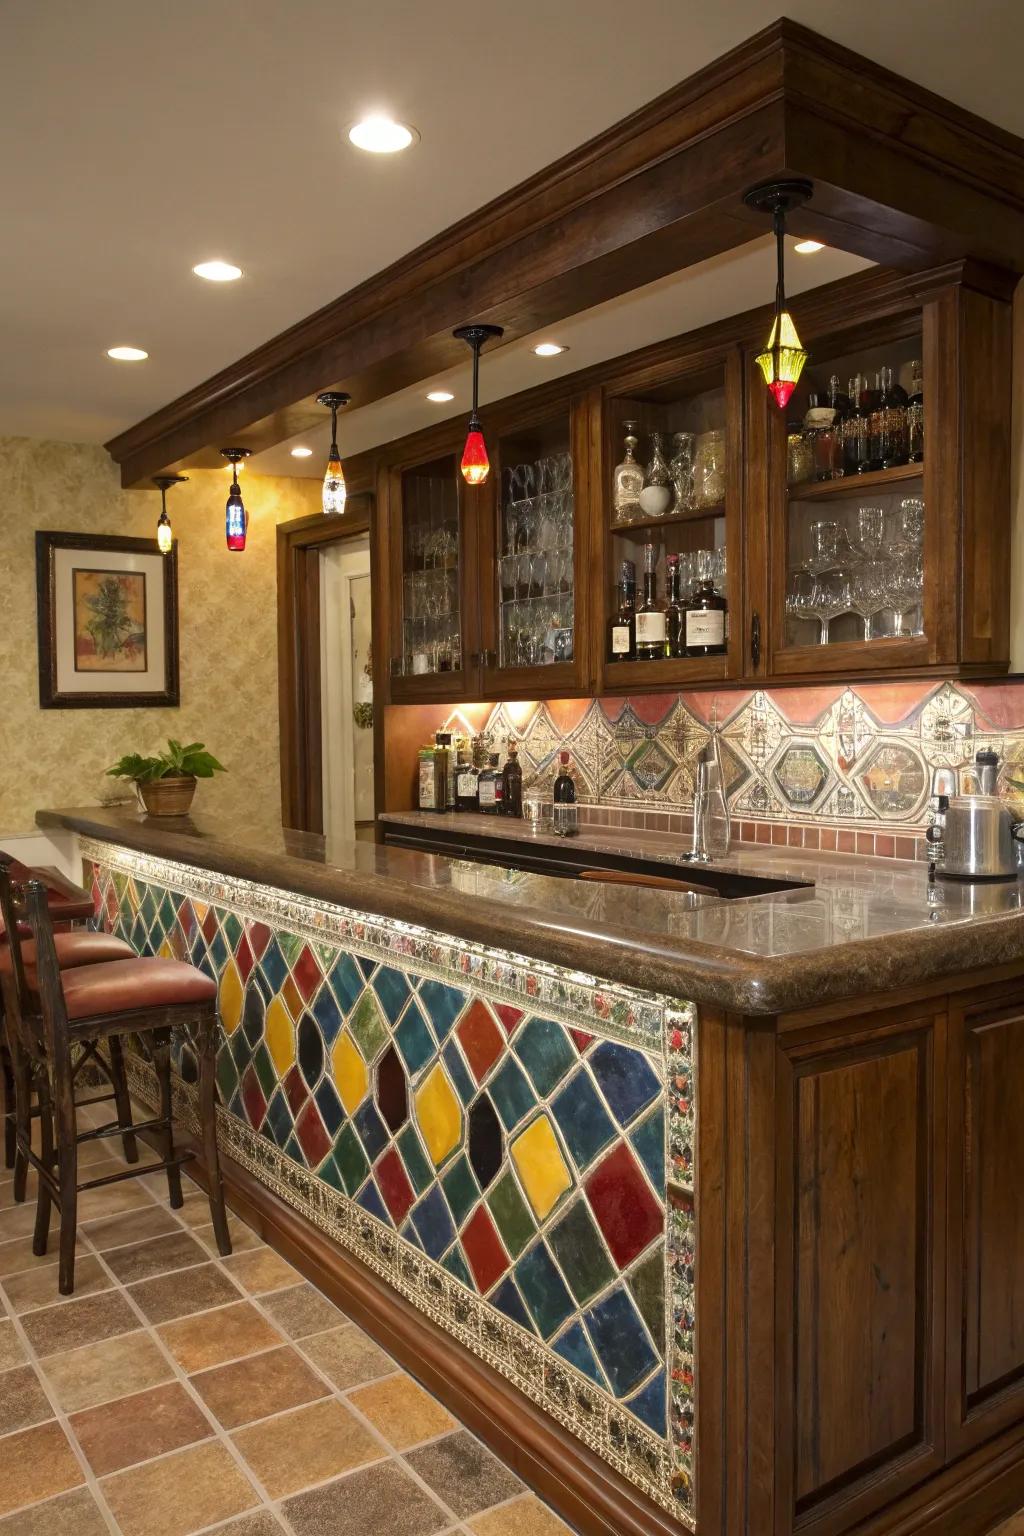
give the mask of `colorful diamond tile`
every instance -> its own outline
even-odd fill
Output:
[[[353,1122],[368,1156],[373,1161],[388,1143],[388,1134],[372,1100],[366,1100],[360,1107],[353,1118]]]
[[[296,1120],[295,1132],[307,1164],[312,1169],[317,1168],[331,1150],[332,1140],[325,1127],[314,1102],[309,1099]]]
[[[305,1105],[309,1095],[308,1089],[297,1065],[292,1068],[286,1076],[283,1084],[286,1096],[293,1116],[297,1116]]]
[[[223,1102],[229,1104],[238,1087],[238,1075],[232,1059],[228,1050],[224,1049],[218,1053],[216,1072],[217,1085]]]
[[[584,1306],[614,1277],[615,1270],[585,1201],[581,1199],[575,1202],[558,1221],[549,1233],[549,1243],[578,1304]]]
[[[518,1026],[524,1016],[523,1011],[509,1004],[496,1003],[492,1005],[495,1013],[505,1030],[507,1035],[511,1036]]]
[[[287,964],[276,938],[271,938],[259,961],[259,968],[275,993],[280,990],[287,975]]]
[[[293,978],[289,974],[281,988],[281,995],[288,1010],[294,1020],[301,1016],[304,1006],[304,1000]]]
[[[578,1059],[563,1027],[548,1019],[534,1017],[529,1019],[519,1032],[514,1043],[514,1050],[528,1073],[538,1094],[544,1098],[554,1089]]]
[[[662,1349],[665,1336],[665,1285],[664,1254],[660,1246],[648,1258],[641,1260],[627,1278],[631,1293],[657,1346]]]
[[[461,1238],[463,1250],[470,1266],[477,1290],[482,1294],[486,1294],[509,1267],[509,1262],[489,1214],[485,1206],[480,1205],[463,1229]]]
[[[246,981],[254,965],[254,961],[248,941],[244,933],[235,951],[235,959],[242,981]]]
[[[512,1131],[535,1105],[536,1099],[525,1074],[514,1059],[508,1058],[494,1075],[489,1087],[490,1095],[507,1130]]]
[[[620,1125],[627,1126],[661,1091],[661,1083],[644,1054],[610,1041],[603,1041],[589,1053],[588,1060],[597,1082]]]
[[[580,1171],[586,1168],[596,1155],[615,1135],[614,1124],[603,1105],[585,1070],[581,1068],[551,1102],[551,1109],[571,1155]]]
[[[574,1304],[545,1243],[541,1240],[528,1250],[515,1267],[515,1280],[542,1337],[549,1339],[574,1311]]]
[[[371,957],[358,955],[354,958],[365,981],[369,981],[377,965],[377,961]]]
[[[647,1172],[656,1190],[663,1190],[665,1186],[665,1121],[663,1108],[659,1106],[631,1131],[629,1139]]]
[[[264,954],[272,938],[272,931],[266,924],[251,919],[247,925],[247,936],[250,949],[255,959],[259,960]]]
[[[574,1320],[558,1338],[553,1341],[551,1346],[558,1355],[591,1379],[603,1390],[607,1390],[607,1383],[583,1327],[578,1320]]]
[[[396,1149],[391,1146],[375,1166],[374,1173],[378,1188],[396,1226],[400,1226],[413,1205],[415,1197],[414,1192]]]
[[[469,1161],[481,1189],[486,1190],[496,1177],[505,1159],[505,1136],[500,1122],[488,1095],[483,1092],[470,1108],[468,1145]]]
[[[498,1286],[490,1297],[490,1303],[515,1322],[531,1333],[536,1332],[532,1321],[521,1296],[511,1276],[507,1276]]]
[[[462,1055],[454,1038],[443,1047],[442,1058],[449,1075],[464,1105],[468,1105],[476,1093],[476,1087],[463,1059]]]
[[[265,1038],[279,1078],[283,1078],[295,1061],[295,1026],[280,996],[275,996],[268,1006],[265,1023]]]
[[[654,1198],[629,1147],[624,1143],[618,1143],[586,1178],[584,1187],[592,1209],[618,1268],[626,1268],[664,1229],[664,1209]]]
[[[511,1143],[511,1154],[531,1206],[538,1220],[543,1221],[551,1212],[561,1197],[572,1185],[572,1179],[547,1115],[543,1112]]]
[[[412,1219],[424,1251],[435,1261],[451,1246],[456,1234],[446,1202],[439,1187],[435,1185],[413,1210]]]
[[[460,1246],[457,1242],[442,1259],[442,1266],[469,1289],[473,1289],[473,1281]]]
[[[439,1167],[459,1145],[462,1139],[463,1115],[462,1108],[442,1066],[438,1064],[426,1076],[415,1092],[416,1117],[422,1136],[435,1167]]]
[[[219,988],[219,1011],[222,1024],[226,1033],[231,1034],[237,1029],[241,1021],[243,1002],[243,989],[241,979],[234,963],[230,962],[224,969]]]
[[[388,1030],[381,1008],[373,991],[365,989],[350,1017],[350,1030],[364,1058],[368,1063],[372,1062],[388,1038]]]
[[[465,1155],[460,1155],[440,1180],[457,1226],[461,1226],[467,1216],[479,1197],[480,1192],[471,1168]]]
[[[415,1075],[436,1053],[436,1046],[417,1002],[414,998],[409,1002],[395,1032],[396,1043],[411,1074]]]
[[[411,1220],[407,1220],[399,1230],[399,1235],[408,1242],[421,1251],[424,1251],[421,1239]]]
[[[367,1095],[369,1084],[368,1069],[350,1034],[347,1030],[335,1042],[332,1053],[332,1069],[335,1083],[344,1107],[350,1116],[354,1114]]]
[[[667,1429],[666,1372],[661,1368],[642,1389],[626,1402],[626,1406],[644,1423],[658,1435],[664,1438]]]
[[[583,1315],[590,1340],[615,1396],[624,1398],[658,1363],[639,1316],[630,1298],[622,1288],[618,1288]]]
[[[236,951],[243,932],[243,926],[241,921],[235,913],[229,912],[221,917],[221,927],[232,953]]]
[[[482,999],[476,998],[456,1027],[456,1033],[477,1084],[481,1084],[504,1049],[504,1038],[490,1010]]]
[[[277,933],[277,941],[288,966],[293,967],[304,949],[304,942],[301,936],[285,931]]]
[[[277,1076],[272,1059],[264,1043],[261,1041],[252,1057],[253,1065],[265,1096],[268,1100],[277,1087]]]
[[[360,968],[355,962],[352,956],[344,954],[335,962],[328,975],[329,986],[343,1013],[347,1015],[355,1005],[363,988],[363,979]]]
[[[579,1029],[572,1028],[569,1032],[577,1048],[581,1055],[585,1052],[587,1048],[593,1041],[595,1037],[591,1034]]]
[[[394,1025],[406,1003],[410,993],[409,985],[404,975],[393,967],[382,965],[373,977],[372,986],[390,1023]]]
[[[376,1067],[376,1090],[375,1097],[378,1110],[391,1133],[395,1135],[408,1118],[408,1090],[405,1068],[393,1043],[387,1049]]]
[[[397,1145],[404,1165],[417,1194],[421,1195],[433,1181],[434,1173],[424,1152],[414,1125],[410,1122],[402,1130],[397,1139]]]
[[[357,1203],[370,1214],[374,1216],[386,1226],[392,1225],[388,1211],[373,1180],[367,1181],[357,1196]]]
[[[317,1085],[324,1071],[325,1059],[323,1038],[315,1018],[306,1012],[299,1021],[297,1032],[297,1052],[298,1064],[303,1077],[311,1090]]]
[[[264,1134],[268,1134],[278,1147],[284,1148],[292,1132],[293,1120],[284,1092],[279,1089],[274,1094],[267,1108],[267,1112],[263,1127]]]
[[[325,1125],[332,1138],[336,1135],[345,1119],[345,1113],[335,1088],[330,1079],[325,1076],[315,1090],[314,1097]]]
[[[267,1108],[267,1103],[254,1069],[250,1067],[245,1073],[241,1086],[242,1099],[246,1120],[253,1129],[260,1130]]]
[[[322,980],[322,970],[311,948],[306,944],[292,967],[293,977],[304,1000],[308,1002],[313,998]]]
[[[369,1165],[358,1138],[351,1124],[345,1124],[335,1140],[332,1160],[339,1172],[345,1190],[351,1198],[364,1182],[369,1171]]]
[[[245,991],[242,1014],[242,1028],[249,1043],[254,1048],[263,1037],[265,1017],[265,1002],[262,994],[256,985],[250,982]]]
[[[444,983],[429,978],[421,984],[418,994],[426,1009],[428,1019],[438,1042],[442,1042],[447,1036],[466,1003],[465,993]]]
[[[329,986],[325,986],[320,989],[313,1005],[312,1013],[316,1020],[324,1041],[330,1047],[341,1031],[344,1021],[344,1016],[336,998]]]
[[[487,1202],[505,1246],[512,1257],[517,1258],[535,1234],[536,1225],[519,1189],[511,1169],[507,1169],[487,1193]]]

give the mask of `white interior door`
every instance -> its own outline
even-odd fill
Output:
[[[371,605],[369,536],[365,535],[327,547],[320,555],[321,595],[321,677],[323,808],[324,831],[332,840],[372,836],[374,812],[371,655]]]

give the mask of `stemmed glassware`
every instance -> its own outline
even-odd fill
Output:
[[[571,453],[561,452],[539,457],[535,463],[515,465],[506,470],[503,478],[504,504],[502,512],[505,551],[498,568],[500,607],[500,662],[503,667],[520,667],[546,664],[572,655],[573,534],[574,514]]]
[[[847,611],[860,616],[864,641],[924,633],[922,612],[924,503],[920,497],[906,497],[897,508],[861,505],[852,519],[852,537],[844,523],[833,518],[814,521],[807,530],[809,552],[789,574],[785,600],[786,617],[798,622],[817,617],[821,627],[819,643],[828,644],[830,620]]]

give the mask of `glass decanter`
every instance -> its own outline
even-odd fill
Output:
[[[639,516],[639,496],[644,484],[644,471],[635,458],[635,450],[638,445],[637,421],[624,421],[625,434],[625,453],[622,461],[613,471],[612,503],[614,523],[629,523]]]
[[[694,464],[696,444],[696,434],[689,432],[678,432],[673,435],[675,451],[669,465],[670,478],[674,493],[673,510],[679,512],[690,510],[694,507]]]

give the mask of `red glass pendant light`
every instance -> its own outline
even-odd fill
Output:
[[[188,477],[181,474],[172,473],[153,477],[153,484],[161,491],[161,512],[158,520],[156,537],[159,551],[165,555],[170,554],[173,548],[173,532],[166,506],[166,492],[176,484],[186,482]]]
[[[233,465],[232,481],[226,505],[225,529],[227,549],[233,552],[245,551],[248,520],[248,513],[244,505],[238,480],[238,464],[251,455],[253,450],[246,448],[229,448],[220,450],[222,455]]]
[[[805,203],[813,194],[813,185],[809,180],[795,178],[760,184],[744,193],[744,203],[760,212],[770,214],[776,241],[777,275],[775,314],[772,327],[764,348],[755,358],[770,392],[780,410],[785,408],[798,382],[808,355],[804,349],[786,305],[784,282],[784,252],[785,216],[788,211]]]
[[[461,463],[461,472],[467,484],[475,486],[483,484],[489,475],[490,465],[478,412],[479,359],[482,346],[489,340],[500,338],[503,334],[503,327],[487,324],[475,324],[456,328],[453,332],[454,337],[464,341],[471,347],[473,354],[472,409],[468,425],[468,431]]]

